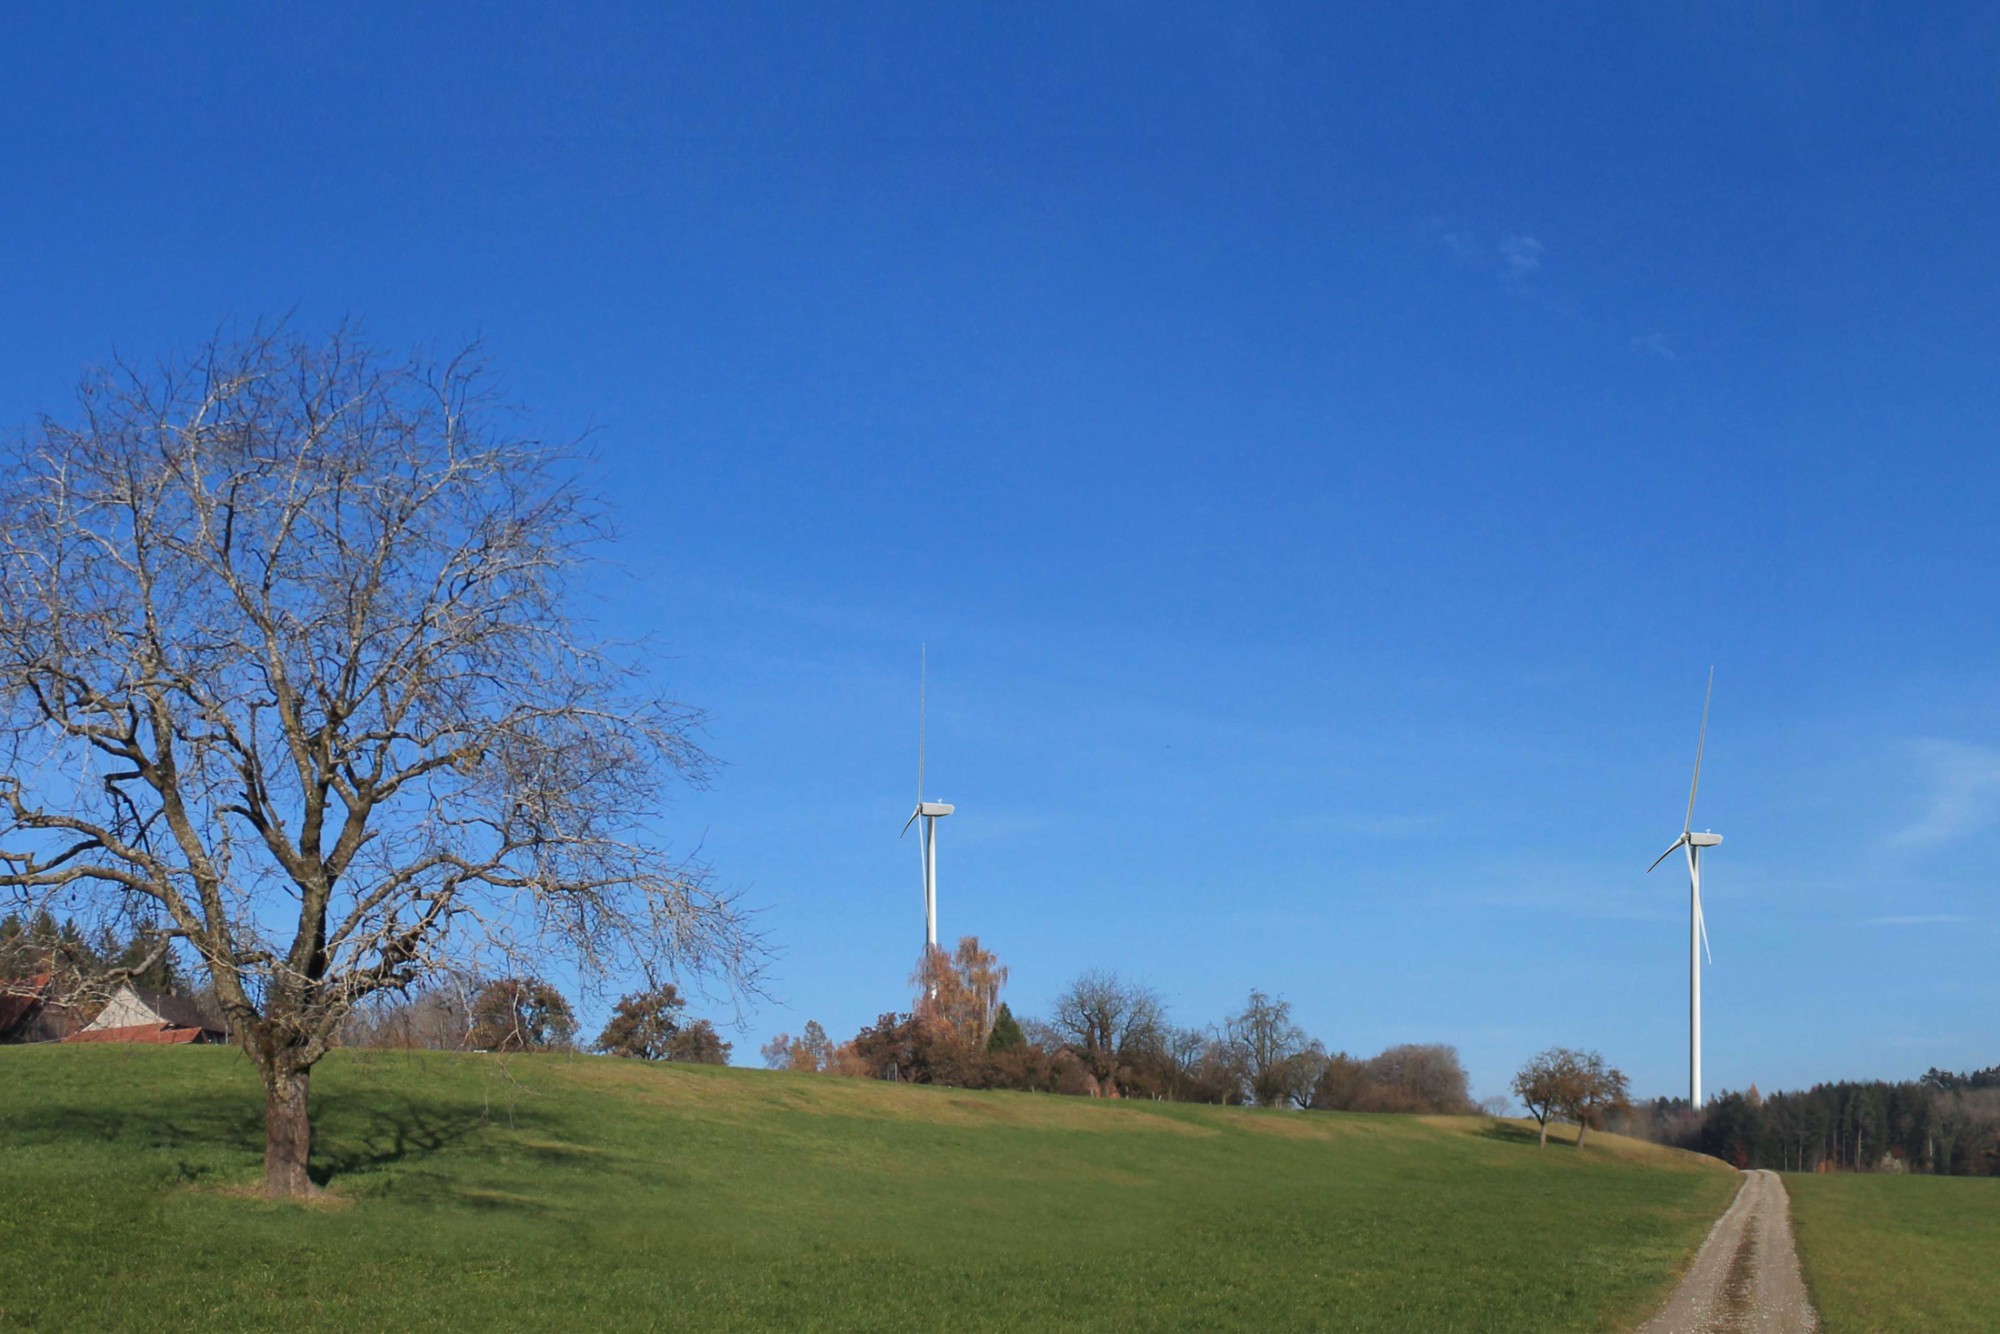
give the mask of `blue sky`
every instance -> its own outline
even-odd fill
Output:
[[[1685,1085],[1685,883],[1643,868],[1678,832],[1707,668],[1717,684],[1698,823],[1728,835],[1708,864],[1707,1084],[1769,1087],[1999,1062],[2000,630],[1994,618],[2000,260],[1996,12],[1941,6],[1824,18],[1788,7],[1003,6],[538,7],[363,4],[281,15],[224,6],[82,6],[0,19],[0,422],[60,409],[85,364],[183,346],[228,321],[358,319],[385,344],[485,342],[548,435],[591,429],[626,531],[604,596],[607,629],[655,637],[660,682],[708,711],[720,783],[677,801],[665,829],[758,903],[779,958],[770,1003],[747,1010],[738,1052],[815,1016],[838,1036],[906,1001],[922,921],[915,841],[895,840],[913,794],[917,645],[931,646],[930,795],[959,805],[941,839],[941,931],[979,934],[1012,967],[1015,1008],[1034,1014],[1079,970],[1112,966],[1156,985],[1183,1023],[1212,1022],[1260,986],[1333,1047],[1367,1053],[1395,1040],[1455,1041],[1484,1095],[1545,1044],[1599,1046],[1649,1095]]]

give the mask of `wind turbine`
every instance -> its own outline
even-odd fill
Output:
[[[1700,894],[1700,855],[1703,849],[1719,845],[1723,837],[1708,831],[1696,833],[1691,830],[1692,815],[1698,783],[1714,674],[1711,667],[1683,835],[1648,868],[1648,874],[1677,849],[1684,849],[1691,881],[1690,974],[1690,1078],[1691,1106],[1697,1111],[1703,1106],[1701,1076],[1701,958],[1708,945]]]
[[[925,693],[927,681],[927,649],[920,647],[919,776],[917,805],[898,838],[905,836],[911,825],[921,818],[923,823],[920,833],[920,853],[923,873],[926,950],[937,945],[936,911],[936,821],[953,813],[955,808],[949,804],[925,801],[924,796],[924,757]]]

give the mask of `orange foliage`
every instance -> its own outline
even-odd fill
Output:
[[[986,1051],[1008,972],[993,953],[982,948],[976,935],[960,939],[956,951],[949,955],[940,947],[928,946],[911,980],[918,990],[913,1011],[930,1042],[963,1061],[970,1061]]]

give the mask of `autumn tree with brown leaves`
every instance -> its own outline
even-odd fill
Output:
[[[1466,1114],[1473,1110],[1468,1078],[1455,1048],[1445,1044],[1398,1044],[1365,1061],[1342,1053],[1327,1059],[1309,1104],[1316,1110],[1432,1114]]]
[[[1565,1109],[1578,1127],[1578,1147],[1582,1146],[1588,1129],[1601,1127],[1606,1119],[1629,1109],[1629,1080],[1622,1071],[1608,1065],[1601,1053],[1591,1051],[1578,1054],[1574,1080]]]
[[[798,1037],[781,1031],[759,1049],[766,1068],[811,1073],[835,1073],[835,1049],[822,1025],[815,1020],[808,1020]]]
[[[684,1015],[686,1000],[674,984],[669,983],[621,997],[593,1048],[600,1053],[631,1059],[726,1065],[732,1045],[721,1037],[710,1020],[703,1018],[689,1019]]]
[[[1562,1114],[1575,1104],[1581,1094],[1584,1078],[1584,1057],[1582,1053],[1559,1047],[1542,1052],[1530,1059],[1514,1077],[1512,1089],[1538,1123],[1540,1145],[1546,1147],[1549,1120]]]
[[[467,1044],[475,1050],[503,1052],[566,1050],[572,1048],[577,1026],[569,1001],[552,985],[533,978],[503,978],[485,984],[472,996]]]
[[[911,978],[916,993],[913,1014],[923,1030],[931,1066],[947,1083],[978,1084],[977,1067],[982,1065],[1000,1006],[1008,971],[991,951],[982,948],[976,936],[962,937],[950,955],[939,946],[928,946]]]

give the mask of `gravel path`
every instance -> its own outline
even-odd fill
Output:
[[[1803,1284],[1790,1221],[1788,1197],[1776,1172],[1749,1171],[1735,1201],[1706,1238],[1691,1269],[1659,1314],[1643,1327],[1641,1334],[1720,1334],[1727,1331],[1755,1331],[1759,1334],[1803,1334],[1816,1328],[1817,1318]]]

